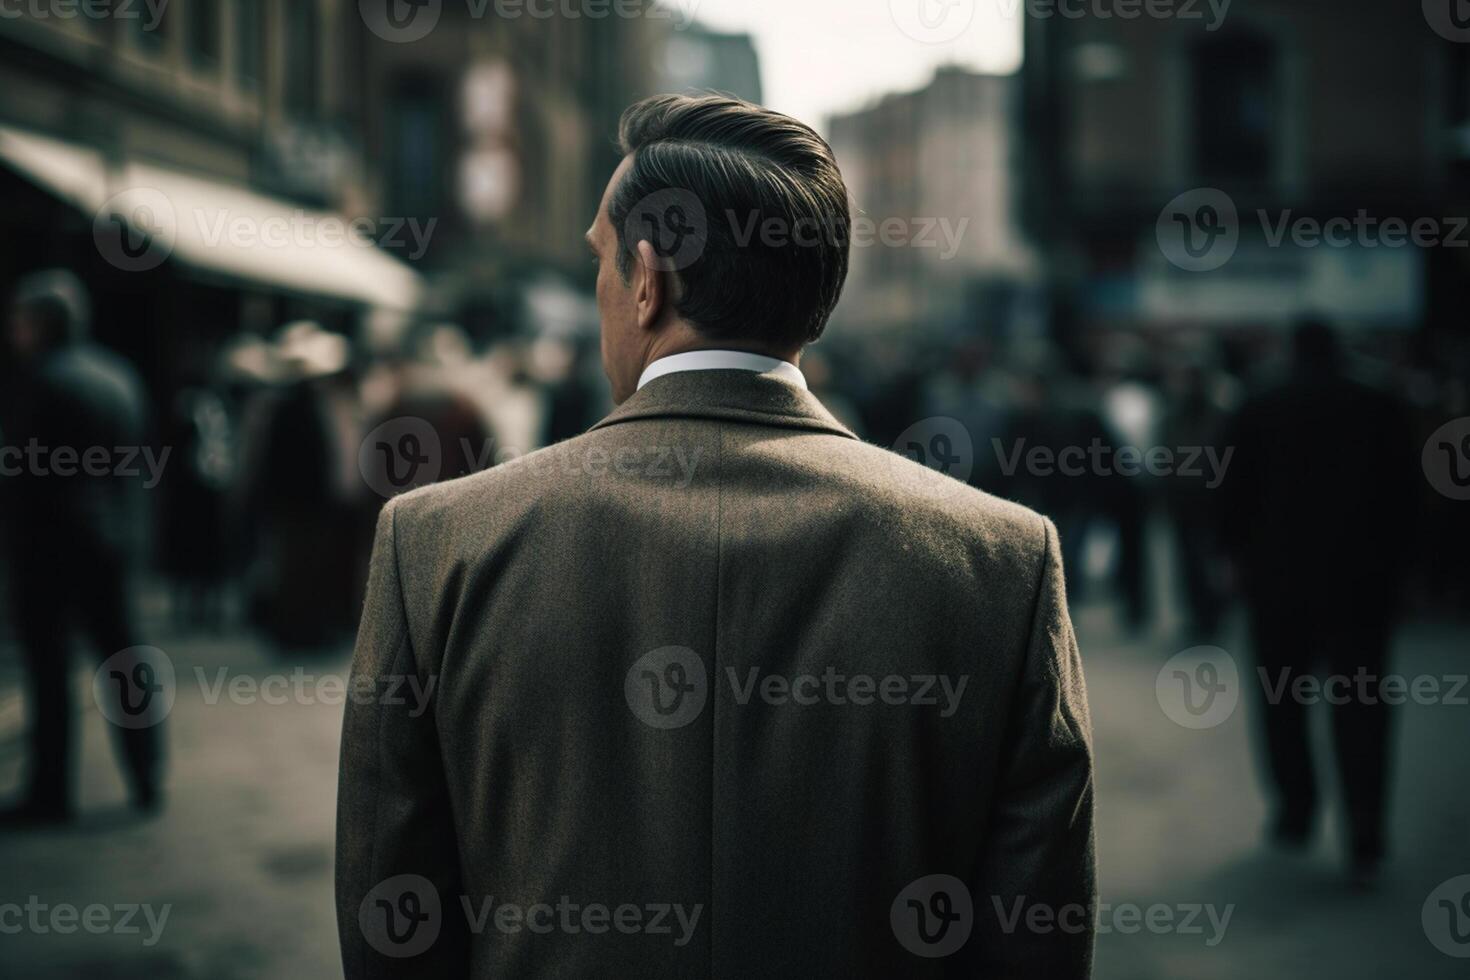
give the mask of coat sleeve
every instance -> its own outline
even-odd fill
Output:
[[[346,980],[409,977],[464,977],[469,975],[468,921],[461,908],[462,875],[432,696],[439,684],[415,656],[402,591],[398,555],[396,499],[384,507],[378,522],[364,609],[351,668],[342,741],[337,812],[336,897],[340,940]]]
[[[1005,763],[973,884],[977,948],[983,976],[997,978],[1046,977],[1050,980],[1085,980],[1091,973],[1096,901],[1093,812],[1093,764],[1090,719],[1079,651],[1068,613],[1057,533],[1050,521],[1045,521],[1044,557],[1026,655],[1006,731]]]

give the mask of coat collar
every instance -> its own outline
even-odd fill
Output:
[[[674,372],[651,380],[605,418],[591,428],[596,429],[644,418],[709,418],[819,431],[857,439],[856,435],[836,420],[811,392],[774,377],[743,370],[721,370]]]

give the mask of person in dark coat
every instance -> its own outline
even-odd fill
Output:
[[[1347,377],[1335,336],[1325,324],[1310,321],[1296,332],[1292,375],[1248,399],[1227,427],[1225,442],[1237,450],[1223,486],[1224,535],[1250,616],[1262,703],[1262,736],[1276,811],[1273,832],[1279,844],[1304,846],[1314,829],[1318,807],[1318,787],[1310,750],[1305,699],[1293,695],[1293,684],[1303,673],[1327,678],[1322,699],[1331,705],[1337,767],[1344,800],[1348,858],[1354,877],[1369,880],[1384,856],[1389,764],[1389,704],[1379,687],[1387,666],[1409,536],[1417,460],[1406,412],[1394,398]]]
[[[257,538],[251,616],[280,653],[292,655],[328,650],[349,631],[353,544],[352,516],[342,474],[355,448],[338,423],[338,403],[348,397],[341,392],[352,355],[349,341],[309,320],[284,326],[273,349],[279,389],[268,393],[261,430],[245,455],[247,513],[252,533]]]
[[[162,530],[165,566],[171,581],[175,624],[184,629],[204,628],[218,633],[225,627],[226,591],[232,555],[227,530],[227,504],[236,474],[232,421],[226,401],[214,385],[207,383],[182,389],[174,398],[169,420],[170,444],[175,447],[175,465],[166,484],[166,523]]]
[[[167,461],[144,447],[146,399],[139,377],[127,362],[88,340],[89,310],[85,288],[70,272],[51,271],[33,275],[21,283],[8,310],[8,348],[14,363],[14,389],[6,403],[3,493],[13,618],[29,676],[30,726],[27,793],[20,806],[6,814],[7,822],[47,822],[65,819],[73,813],[73,726],[69,661],[70,629],[74,624],[121,682],[96,684],[100,710],[113,728],[133,804],[147,811],[159,805],[162,773],[162,718],[148,709],[157,684],[131,691],[127,687],[154,676],[152,665],[144,662],[132,607],[133,569],[142,517],[140,488],[157,479],[139,460]]]
[[[590,374],[590,366],[595,358],[595,346],[581,339],[574,342],[572,359],[565,375],[550,387],[546,417],[542,437],[542,445],[552,445],[581,434],[600,418],[603,413],[605,396]]]
[[[1218,634],[1224,612],[1219,576],[1219,549],[1214,518],[1218,486],[1212,488],[1212,479],[1203,468],[1195,467],[1164,480],[1164,499],[1171,525],[1171,536],[1184,603],[1187,635],[1209,641]],[[1218,447],[1219,431],[1225,416],[1214,394],[1212,375],[1200,364],[1184,366],[1175,380],[1174,398],[1163,422],[1163,445],[1174,447]]]

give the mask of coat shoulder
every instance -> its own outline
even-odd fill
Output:
[[[593,444],[594,431],[504,462],[483,471],[417,488],[394,498],[389,502],[401,519],[411,522],[450,523],[484,516],[491,511],[503,513],[524,510],[551,502],[565,482],[556,478],[565,467],[567,453],[584,452]]]
[[[1030,508],[994,495],[885,448],[854,440],[837,440],[833,451],[845,459],[835,470],[856,474],[862,495],[877,512],[885,514],[898,525],[922,537],[941,535],[966,540],[995,556],[1008,558],[1030,568],[1045,559],[1054,530],[1049,520]]]

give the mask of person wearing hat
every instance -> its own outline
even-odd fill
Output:
[[[356,462],[341,417],[339,385],[346,380],[352,352],[348,339],[311,321],[299,321],[283,326],[257,359],[262,379],[270,383],[257,433],[247,448],[243,469],[248,476],[245,509],[256,551],[252,571],[251,617],[280,651],[293,653],[325,649],[350,630],[350,598],[354,575],[348,490],[357,484],[342,474]]]

